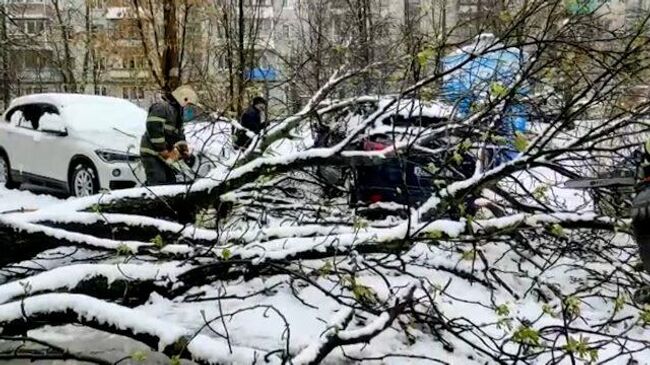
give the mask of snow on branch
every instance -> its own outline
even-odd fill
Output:
[[[11,282],[0,286],[0,304],[6,303],[17,298],[38,294],[62,290],[73,291],[83,283],[93,279],[104,278],[108,287],[116,281],[135,282],[159,282],[161,287],[173,283],[178,275],[193,267],[174,262],[159,264],[82,264],[60,267],[35,275],[25,279]]]
[[[614,218],[606,217],[601,217],[593,213],[578,213],[558,212],[560,213],[532,214],[521,213],[508,216],[483,220],[477,220],[473,222],[473,230],[478,233],[495,231],[522,226],[533,228],[539,228],[545,225],[554,224],[564,225],[571,228],[591,228],[608,229],[613,230],[617,228],[624,228],[620,226],[623,222]]]
[[[58,224],[72,223],[89,225],[98,223],[107,225],[122,224],[130,227],[151,228],[159,232],[167,232],[189,240],[214,241],[219,237],[215,231],[195,227],[191,225],[184,225],[166,220],[152,218],[146,216],[108,213],[80,212],[74,212],[67,214],[62,214],[51,212],[36,212],[27,215],[25,220],[31,222],[46,222]]]
[[[405,308],[412,300],[416,286],[412,284],[405,289],[399,292],[393,301],[394,303],[392,307],[382,313],[375,319],[365,326],[361,328],[346,330],[345,329],[351,321],[354,315],[354,310],[347,308],[341,309],[330,322],[327,329],[320,338],[308,346],[292,359],[293,365],[307,365],[318,364],[333,350],[338,347],[358,343],[368,343],[376,336],[391,326],[394,320],[403,312]]]
[[[339,331],[345,329],[352,319],[354,315],[354,310],[350,308],[342,308],[329,322],[326,330],[317,341],[313,342],[299,353],[292,359],[292,364],[297,365],[310,364],[317,363],[318,359],[321,359],[327,355],[322,353],[328,348],[331,341],[335,341],[336,335]]]
[[[12,335],[49,324],[76,323],[99,330],[126,336],[142,342],[153,349],[169,356],[177,356],[206,364],[231,364],[252,363],[261,358],[263,354],[256,350],[238,346],[230,346],[226,343],[201,334],[196,334],[191,331],[171,323],[166,319],[158,319],[139,310],[130,309],[119,305],[105,302],[88,296],[76,294],[43,294],[0,306],[0,334]],[[270,363],[279,363],[279,358],[269,357]]]
[[[464,220],[457,221],[444,219],[427,222],[405,222],[390,228],[382,228],[368,227],[354,232],[337,234],[333,231],[329,232],[323,227],[323,235],[312,235],[316,230],[308,229],[302,232],[298,228],[295,233],[309,233],[309,237],[286,235],[289,237],[264,240],[262,234],[258,240],[241,247],[215,248],[215,250],[228,250],[231,259],[249,261],[254,264],[266,261],[313,257],[325,257],[355,250],[375,252],[383,246],[410,239],[418,239],[436,237],[440,239],[455,238],[465,235],[474,235],[489,234],[502,231],[506,233],[508,229],[520,226],[526,226],[530,228],[543,228],[555,223],[568,228],[603,229],[612,230],[619,229],[619,222],[612,218],[600,217],[594,214],[584,214],[564,212],[553,213],[527,214],[522,213],[501,217],[474,221],[470,224]],[[292,230],[287,227],[285,234]]]
[[[156,254],[160,256],[185,256],[197,251],[197,249],[183,244],[171,244],[160,248],[153,242],[144,242],[129,240],[116,240],[104,238],[99,238],[90,234],[80,233],[34,223],[24,220],[21,215],[14,214],[9,216],[0,217],[0,241],[6,242],[5,252],[0,258],[0,265],[3,264],[19,262],[33,257],[44,250],[64,246],[72,246],[103,251],[111,251],[127,255],[139,253]]]

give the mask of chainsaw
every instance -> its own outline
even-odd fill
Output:
[[[584,178],[569,180],[564,183],[564,188],[581,189],[609,188],[624,187],[634,187],[637,183],[637,179],[634,177],[604,177],[600,178]]]

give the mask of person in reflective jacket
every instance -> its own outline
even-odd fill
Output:
[[[185,140],[185,136],[183,132],[183,122],[191,120],[197,116],[197,111],[200,106],[197,93],[189,86],[181,86],[172,92],[164,95],[161,102],[155,103],[150,107],[146,123],[146,130],[141,140],[140,152],[146,175],[146,186],[173,184],[176,183],[176,174],[169,164],[181,159],[190,160],[192,156],[191,151]]]

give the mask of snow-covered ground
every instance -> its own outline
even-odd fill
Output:
[[[0,187],[0,214],[15,211],[25,210],[27,211],[40,209],[60,202],[63,200],[46,194],[38,194],[24,190],[9,190],[3,187]]]

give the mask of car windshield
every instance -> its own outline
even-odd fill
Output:
[[[66,105],[63,110],[66,119],[71,127],[79,131],[105,131],[116,130],[132,134],[141,135],[145,129],[146,111],[133,104],[126,102],[116,102],[114,103],[83,103]]]

